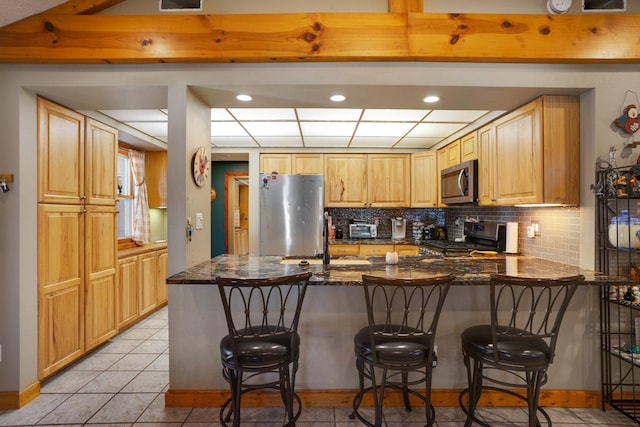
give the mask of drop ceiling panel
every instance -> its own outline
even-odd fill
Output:
[[[408,123],[390,122],[386,123],[380,122],[360,122],[356,130],[355,136],[360,137],[364,136],[381,137],[386,137],[393,136],[397,139],[403,136],[415,126],[415,123]]]
[[[244,136],[248,136],[246,130],[237,122],[211,122],[211,137],[222,137],[229,136],[233,137]]]
[[[168,136],[168,122],[126,122],[126,124],[143,132],[154,137],[164,137]]]
[[[354,137],[349,147],[356,148],[392,148],[398,140],[399,138],[395,137],[367,136],[361,137]]]
[[[363,110],[359,109],[331,108],[319,108],[315,109],[311,108],[298,108],[297,111],[299,120],[316,121],[355,121],[359,120]]]
[[[431,137],[425,137],[415,138],[405,137],[396,144],[393,148],[400,148],[409,149],[418,148],[429,149],[439,143],[443,139],[439,137],[435,138]]]
[[[253,121],[276,120],[296,120],[295,110],[292,108],[246,108],[242,109],[238,108],[233,108],[228,110],[236,119],[240,120]]]
[[[243,137],[238,137],[229,136],[222,138],[212,137],[211,140],[212,145],[219,147],[258,147],[257,143],[249,136]]]
[[[437,137],[444,138],[467,126],[467,123],[420,123],[406,135],[409,137]]]
[[[265,147],[301,147],[303,146],[301,137],[289,136],[259,136],[255,138],[259,145]]]
[[[426,117],[425,122],[454,122],[467,123],[472,122],[489,112],[488,111],[478,110],[434,110]]]
[[[422,120],[431,110],[418,110],[396,109],[366,109],[363,114],[361,120],[365,121],[396,122],[408,122],[412,121],[414,122]]]
[[[334,136],[351,137],[353,134],[357,124],[357,122],[300,122],[300,127],[305,138],[312,136],[318,137],[319,136]]]
[[[122,122],[166,122],[168,118],[167,114],[161,110],[137,109],[132,109],[130,110],[101,110],[100,112]]]

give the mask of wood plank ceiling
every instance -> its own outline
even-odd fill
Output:
[[[640,63],[640,50],[637,46],[640,32],[640,16],[633,14],[570,14],[566,15],[462,14],[423,13],[422,0],[389,0],[389,13],[314,13],[215,15],[91,15],[121,2],[123,0],[71,0],[49,10],[9,25],[0,29],[0,63],[137,63],[358,61],[439,61],[462,62],[575,63]]]

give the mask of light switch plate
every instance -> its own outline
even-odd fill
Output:
[[[196,229],[203,229],[203,213],[197,213],[195,214],[196,222]]]

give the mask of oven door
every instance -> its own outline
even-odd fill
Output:
[[[447,204],[468,204],[477,202],[477,160],[472,160],[441,170],[441,202]]]

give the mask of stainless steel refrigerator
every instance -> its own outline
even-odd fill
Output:
[[[260,174],[260,240],[259,255],[301,256],[312,257],[323,253],[324,195],[322,175]]]

